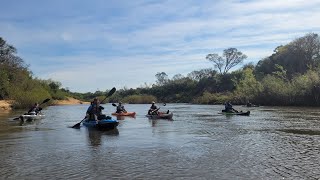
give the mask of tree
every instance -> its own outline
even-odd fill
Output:
[[[256,73],[261,77],[267,74],[273,74],[273,72],[278,70],[278,68],[275,64],[281,65],[286,72],[287,79],[292,79],[295,75],[299,74],[303,74],[310,70],[314,70],[320,67],[320,39],[318,35],[313,33],[311,33],[296,39],[288,44],[279,46],[275,48],[274,53],[270,56],[259,61],[255,69]]]
[[[185,77],[183,75],[179,73],[179,74],[174,75],[172,79],[173,81],[177,81]]]
[[[207,69],[202,69],[193,71],[190,73],[188,75],[189,78],[194,80],[199,81],[204,78],[207,78],[215,76],[217,73],[217,71],[216,71],[211,68],[205,68]]]
[[[164,72],[160,72],[162,73],[158,72],[155,76],[157,79],[157,84],[159,85],[163,85],[167,83],[168,81],[168,75]]]
[[[234,92],[235,96],[241,100],[243,104],[244,103],[247,103],[245,102],[250,101],[259,95],[262,90],[262,85],[256,79],[253,73],[253,69],[249,68],[247,68],[239,72],[241,72],[241,77],[238,79],[234,79],[236,86],[236,88]]]
[[[226,74],[230,69],[243,62],[243,60],[247,58],[247,56],[235,48],[228,48],[223,51],[223,57],[222,57],[217,54],[208,54],[206,57],[206,59],[212,62],[213,62],[215,68],[216,68],[219,70],[220,74]]]

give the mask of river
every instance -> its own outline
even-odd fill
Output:
[[[135,105],[127,104],[126,109],[137,113],[136,118],[127,117],[121,120],[117,129],[110,131],[98,131],[90,130],[85,127],[74,129],[69,127],[81,121],[88,105],[77,105],[55,106],[46,107],[42,112],[47,116],[43,119],[31,123],[21,124],[11,119],[22,114],[21,110],[8,113],[0,112],[0,175],[1,179],[320,179],[320,108],[282,107],[259,107],[249,108],[238,106],[234,108],[245,111],[250,110],[251,116],[227,116],[218,114],[224,106],[210,105],[168,104],[159,110],[169,110],[174,113],[173,121],[165,120],[149,120],[145,114],[150,105],[144,104]],[[104,113],[109,114],[115,110],[111,104],[104,104]]]

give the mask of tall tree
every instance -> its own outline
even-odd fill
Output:
[[[211,68],[205,68],[207,69],[202,69],[193,71],[187,75],[190,78],[194,80],[199,81],[204,78],[207,78],[215,76],[217,73],[217,71],[216,71]]]
[[[310,69],[317,69],[320,65],[320,39],[318,35],[313,33],[311,33],[296,39],[288,44],[277,47],[272,55],[259,61],[255,69],[256,73],[262,76],[269,74],[273,74],[274,71],[277,71],[278,65],[282,66],[284,70],[286,70],[287,78],[291,79],[297,74],[302,74],[306,73]]]
[[[157,84],[159,85],[163,85],[167,83],[168,81],[168,75],[164,72],[160,72],[162,73],[158,72],[155,76],[157,79]]]
[[[223,51],[223,53],[222,57],[217,54],[208,54],[206,57],[206,59],[212,62],[213,62],[215,68],[217,68],[221,74],[226,74],[230,69],[243,62],[243,60],[247,58],[247,56],[235,48],[228,48]]]

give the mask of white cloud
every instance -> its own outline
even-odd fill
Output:
[[[122,87],[138,87],[145,82],[150,83],[155,82],[155,73],[164,71],[171,76],[179,73],[184,74],[202,68],[206,68],[212,65],[204,59],[208,53],[222,53],[223,49],[234,47],[246,54],[248,58],[245,62],[256,62],[272,53],[273,49],[280,45],[287,43],[310,32],[320,33],[320,4],[319,0],[304,1],[300,0],[287,0],[271,2],[266,0],[244,1],[227,0],[213,1],[148,1],[140,1],[112,1],[107,3],[103,1],[93,1],[87,4],[79,4],[75,1],[61,2],[50,2],[47,6],[44,2],[41,12],[36,4],[27,4],[29,11],[19,8],[21,11],[9,14],[13,9],[2,11],[6,13],[0,21],[1,36],[15,46],[37,76],[41,78],[51,78],[62,82],[64,86],[76,91],[93,91],[97,89],[106,89],[113,86]],[[33,19],[40,14],[44,14],[38,19]],[[56,15],[54,11],[59,7]],[[116,78],[120,74],[121,78]],[[16,6],[7,6],[12,8]]]

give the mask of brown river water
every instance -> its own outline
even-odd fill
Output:
[[[69,127],[81,121],[85,114],[88,105],[51,106],[44,109],[45,118],[31,123],[19,124],[21,123],[11,120],[23,112],[17,111],[6,113],[0,111],[0,179],[320,179],[320,108],[282,107],[259,107],[249,108],[238,106],[234,108],[245,111],[250,110],[251,116],[229,116],[218,114],[224,106],[210,105],[168,104],[159,110],[169,110],[174,113],[173,121],[163,120],[149,120],[145,114],[150,105],[125,105],[128,111],[135,111],[137,114],[136,118],[127,117],[121,120],[117,129],[110,131],[96,131],[85,128],[75,129]],[[111,114],[114,110],[111,104],[104,104],[106,114]]]

